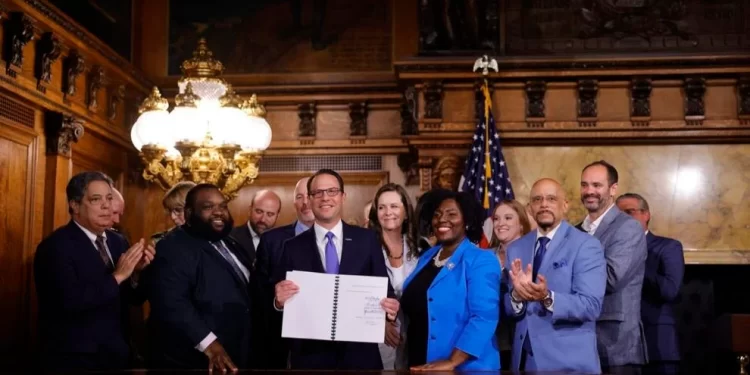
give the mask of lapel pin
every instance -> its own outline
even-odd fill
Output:
[[[454,263],[451,262],[446,265],[448,269],[448,270],[452,270],[455,266]]]
[[[345,241],[352,241],[352,239],[350,238],[344,238]]]

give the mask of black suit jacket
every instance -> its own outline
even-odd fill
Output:
[[[291,224],[269,230],[262,235],[256,253],[256,277],[259,289],[260,300],[265,301],[272,300],[274,295],[274,285],[272,281],[273,272],[279,266],[284,244],[287,240],[295,236],[296,221]],[[257,336],[258,340],[256,353],[261,353],[257,367],[275,369],[286,369],[289,351],[287,341],[281,337],[282,316],[274,311],[273,306],[268,303],[263,303],[257,310],[256,318],[263,322],[262,328]]]
[[[208,365],[207,356],[194,348],[212,331],[234,363],[241,368],[247,368],[251,358],[251,286],[238,275],[212,244],[189,233],[189,227],[183,227],[171,231],[157,243],[156,256],[149,273],[149,299],[152,307],[149,322],[153,367],[180,369],[206,369]],[[252,267],[245,254],[234,240],[227,236],[223,241],[229,249],[249,271]]]
[[[93,243],[73,220],[56,230],[38,245],[34,261],[34,274],[39,307],[39,326],[40,342],[43,353],[50,358],[61,355],[107,356],[111,358],[111,368],[121,368],[126,365],[129,349],[123,334],[123,299],[137,303],[142,301],[128,280],[119,285],[106,267]],[[106,230],[107,246],[115,265],[128,246],[127,241],[117,232]],[[49,360],[48,366],[55,366],[54,360]]]
[[[678,297],[684,274],[684,257],[682,244],[678,240],[654,235],[651,231],[646,235],[648,252],[642,292],[641,317],[644,324],[644,328],[650,360],[655,361],[671,360],[676,361],[680,359],[680,352],[673,307],[675,301]]]
[[[230,236],[238,243],[244,251],[248,260],[250,261],[250,264],[254,264],[256,257],[256,249],[252,240],[252,236],[248,227],[247,222],[245,222],[244,225],[236,227],[231,231]]]
[[[333,342],[313,340],[289,339],[291,369],[347,369],[382,370],[383,366],[377,344],[367,343]],[[374,231],[342,223],[343,246],[339,274],[388,277],[383,256],[381,244]],[[312,228],[284,242],[281,263],[275,272],[273,284],[285,279],[286,272],[295,270],[321,273],[325,272],[322,260],[317,246],[315,230]],[[395,296],[389,282],[388,296]],[[311,322],[311,324],[328,324],[331,322]],[[272,305],[273,300],[267,302]]]

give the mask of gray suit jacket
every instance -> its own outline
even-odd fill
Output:
[[[597,333],[598,349],[602,368],[631,364],[645,364],[647,360],[647,353],[641,318],[641,296],[645,270],[645,264],[648,252],[645,231],[637,221],[614,206],[606,213],[593,235],[602,243],[607,264],[607,284],[601,314],[597,322]]]

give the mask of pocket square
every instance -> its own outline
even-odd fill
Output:
[[[553,269],[558,269],[562,267],[567,266],[567,261],[565,260],[561,260],[561,261],[553,263]]]

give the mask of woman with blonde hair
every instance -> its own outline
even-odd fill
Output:
[[[515,200],[504,200],[496,206],[492,216],[493,228],[493,232],[490,247],[495,253],[500,263],[502,269],[500,290],[502,299],[502,294],[508,292],[508,279],[505,267],[506,251],[508,246],[514,241],[518,239],[532,230],[531,223],[524,205]],[[512,337],[514,330],[514,324],[512,319],[501,319],[496,331],[498,342],[503,363],[510,363]]]
[[[165,194],[162,200],[163,207],[175,226],[163,232],[156,233],[150,237],[156,243],[161,239],[171,230],[184,224],[185,220],[184,215],[185,199],[189,190],[193,188],[196,184],[190,181],[182,181],[171,187]]]
[[[384,260],[391,284],[397,297],[400,298],[403,291],[403,283],[415,268],[418,260],[418,251],[415,239],[416,235],[414,211],[406,190],[400,185],[390,183],[380,187],[373,200],[369,215],[369,228],[375,231],[380,239],[383,248]],[[398,319],[394,322],[387,324],[385,343],[379,345],[381,356],[385,370],[402,369],[406,368],[405,334],[402,328],[404,315],[400,314]]]

